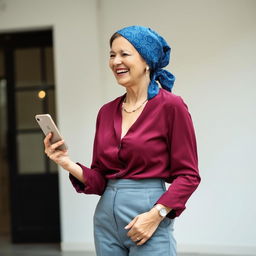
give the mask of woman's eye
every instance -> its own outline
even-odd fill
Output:
[[[129,54],[127,53],[121,53],[121,55],[119,55],[124,57],[126,56],[129,56]],[[115,58],[117,56],[114,54],[110,54],[110,58]]]

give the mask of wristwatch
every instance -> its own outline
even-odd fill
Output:
[[[166,217],[167,213],[167,210],[163,207],[159,205],[156,205],[155,207],[158,211],[159,215],[163,218]]]

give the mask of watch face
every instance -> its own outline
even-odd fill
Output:
[[[161,208],[159,212],[162,217],[165,217],[167,214],[167,210],[165,208]]]

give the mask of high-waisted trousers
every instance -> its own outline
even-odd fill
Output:
[[[167,217],[163,219],[156,230],[148,241],[142,245],[138,245],[127,236],[128,230],[123,228],[134,218],[138,215],[149,211],[160,197],[166,190],[164,181],[161,179],[144,179],[140,180],[122,179],[110,179],[104,193],[101,197],[97,205],[94,216],[94,237],[97,256],[170,256],[176,256],[176,242],[173,236],[173,230],[174,220]]]

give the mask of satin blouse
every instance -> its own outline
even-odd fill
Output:
[[[167,216],[173,218],[179,216],[185,208],[185,204],[200,182],[198,166],[197,147],[195,133],[191,117],[187,106],[181,97],[160,88],[158,95],[148,101],[140,115],[121,140],[122,111],[122,103],[125,97],[125,94],[106,104],[100,109],[97,117],[93,153],[93,157],[91,167],[89,168],[80,163],[76,163],[81,166],[86,185],[70,174],[70,179],[77,192],[82,193],[103,195],[108,179],[141,179],[160,178],[171,184],[168,189],[156,202],[169,207],[173,210]]]

